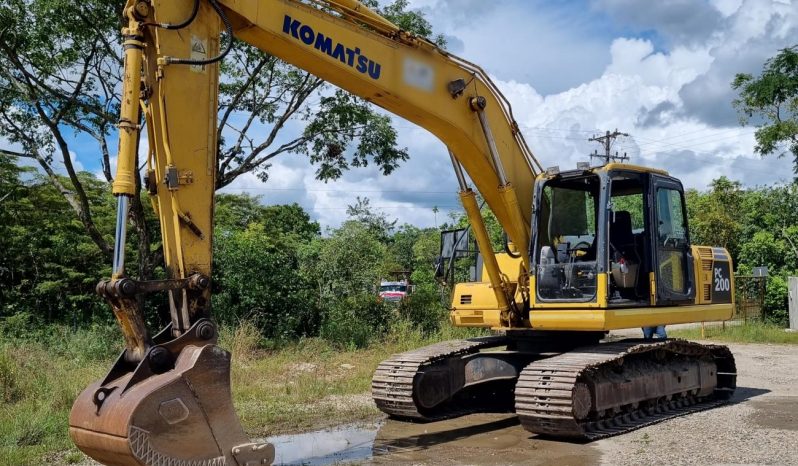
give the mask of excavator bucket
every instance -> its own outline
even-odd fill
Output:
[[[159,374],[152,373],[151,357],[144,360],[132,371],[118,371],[118,367],[124,364],[124,354],[106,378],[83,391],[73,406],[70,417],[70,435],[75,444],[86,454],[105,464],[114,465],[227,466],[235,465],[248,466],[271,464],[274,459],[274,447],[267,443],[251,443],[241,427],[233,406],[230,387],[230,353],[212,343],[202,346],[187,345],[177,354],[171,369]],[[170,353],[162,352],[161,358],[168,358]]]

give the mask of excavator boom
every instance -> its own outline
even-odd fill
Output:
[[[467,173],[521,251],[529,241],[530,213],[533,179],[541,167],[525,144],[508,103],[483,70],[394,25],[355,0],[304,1],[294,0],[129,0],[124,11],[127,24],[123,30],[124,70],[119,129],[119,159],[113,192],[119,198],[113,276],[99,283],[96,291],[109,302],[124,334],[126,348],[105,378],[86,389],[76,400],[70,418],[70,434],[77,445],[90,456],[109,464],[251,465],[271,463],[274,450],[267,444],[249,444],[232,407],[229,382],[230,356],[216,345],[216,327],[211,319],[210,296],[213,208],[217,166],[217,110],[220,63],[235,37],[425,128],[446,143],[461,181],[461,194],[477,227],[480,246],[489,251],[489,240],[476,205],[475,193],[466,186],[462,171]],[[138,140],[145,126],[149,142],[144,183],[161,224],[167,280],[138,282],[126,275],[124,260],[128,199],[137,193]],[[172,314],[169,326],[153,336],[147,328],[138,302],[142,294],[166,293]],[[510,322],[512,292],[494,259],[489,269],[495,297]]]

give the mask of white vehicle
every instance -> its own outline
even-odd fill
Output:
[[[384,300],[390,302],[401,302],[409,294],[410,286],[405,280],[399,281],[388,281],[382,280],[380,284],[379,297]]]

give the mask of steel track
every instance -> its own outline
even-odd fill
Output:
[[[638,340],[626,340],[583,348],[531,363],[523,370],[516,385],[516,412],[523,426],[528,430],[535,433],[578,440],[593,440],[620,434],[671,418],[706,409],[722,404],[731,396],[736,385],[736,370],[733,357],[725,346],[705,345],[679,340],[670,340],[659,342],[642,342]],[[648,400],[633,409],[629,406],[621,412],[614,412],[599,418],[580,420],[574,416],[575,389],[578,381],[583,382],[590,377],[589,370],[621,362],[622,358],[630,356],[655,357],[656,351],[664,351],[679,355],[697,358],[711,356],[717,365],[718,385],[712,395],[700,398],[688,395],[676,398],[664,397]]]
[[[378,408],[385,413],[395,417],[426,421],[438,420],[466,414],[477,410],[473,407],[448,403],[432,409],[425,409],[420,406],[413,395],[416,388],[414,382],[419,371],[427,366],[446,359],[476,353],[483,349],[504,346],[510,341],[504,336],[490,336],[463,340],[446,341],[395,355],[379,364],[372,380],[372,396]]]

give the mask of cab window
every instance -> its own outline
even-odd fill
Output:
[[[596,295],[597,247],[596,241],[599,187],[599,178],[595,176],[551,180],[542,189],[541,214],[537,235],[537,295],[542,300],[550,300],[584,302],[594,300]]]

